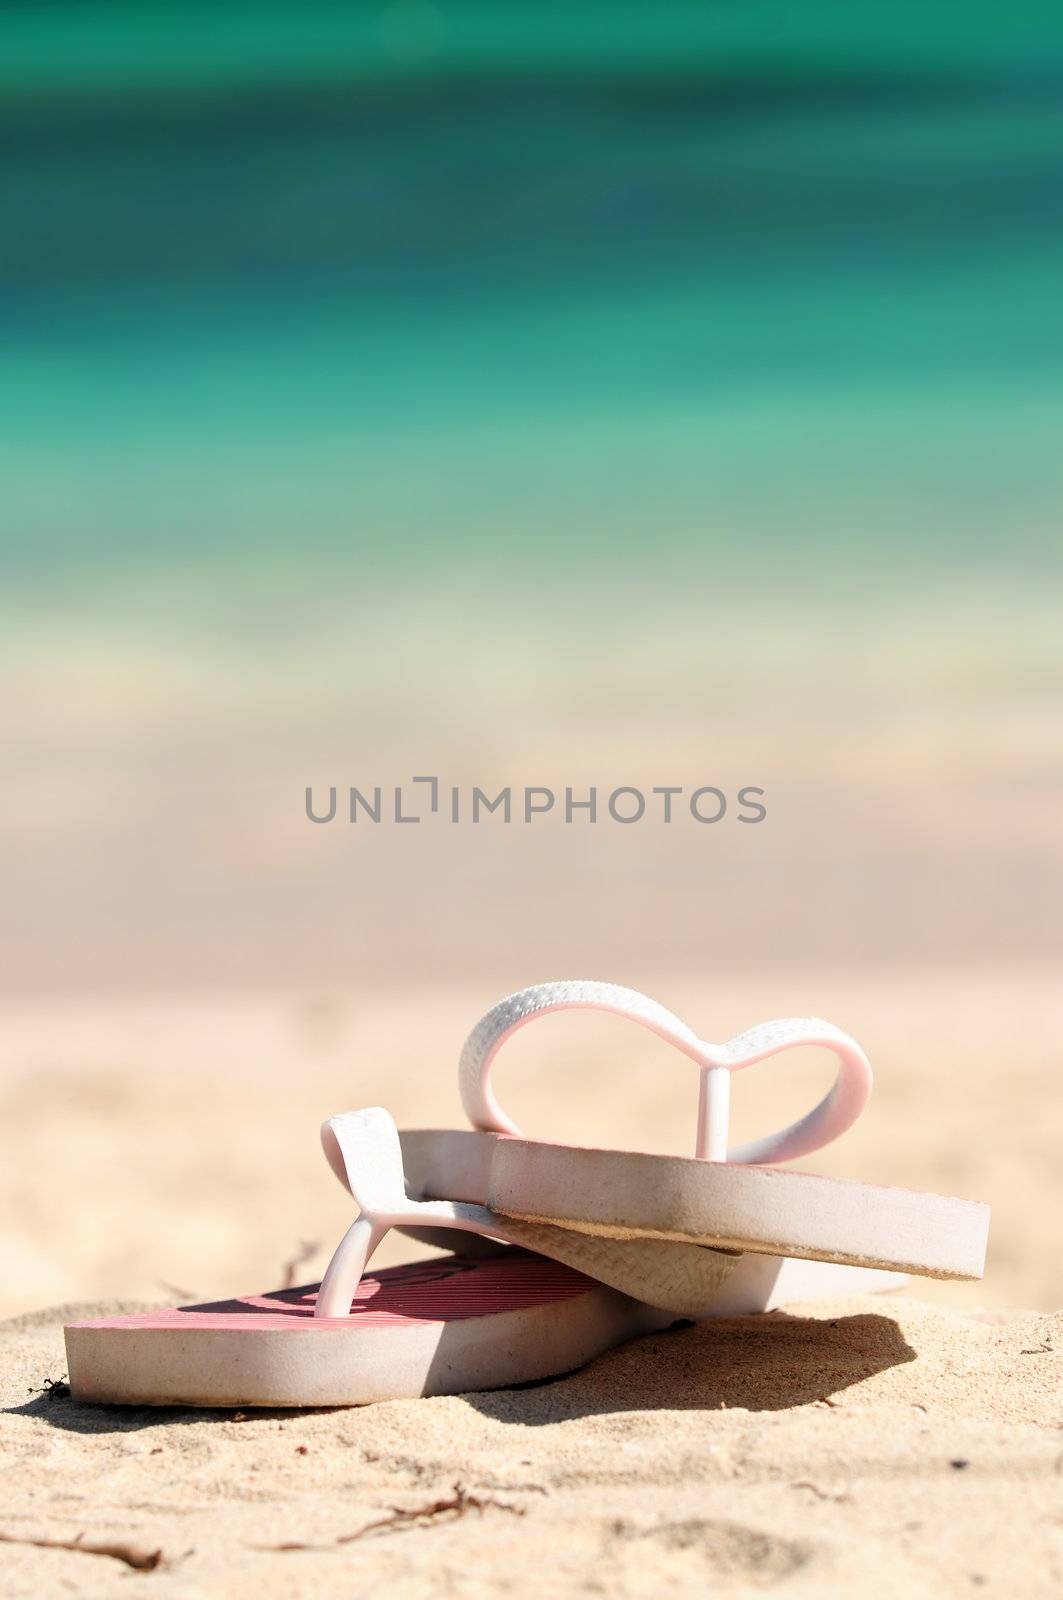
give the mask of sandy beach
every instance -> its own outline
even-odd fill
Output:
[[[911,1282],[905,1294],[857,1298],[678,1330],[633,1343],[558,1381],[516,1390],[310,1414],[125,1411],[76,1405],[65,1392],[61,1324],[93,1302],[127,1307],[313,1281],[350,1217],[350,1203],[328,1172],[316,1141],[321,1117],[358,1104],[386,1102],[402,1124],[459,1121],[452,1060],[486,997],[473,988],[39,1001],[8,1005],[5,1119],[25,1132],[12,1146],[3,1336],[4,1593],[109,1596],[128,1581],[176,1597],[317,1594],[325,1584],[353,1596],[760,1593],[932,1596],[1002,1588],[1032,1596],[1056,1592],[1063,1573],[1063,1422],[1056,1240],[1060,1129],[1049,1091],[1063,1033],[1063,1015],[1046,1010],[1047,974],[1013,971],[837,977],[830,1012],[857,1018],[879,1071],[875,1097],[852,1134],[805,1165],[846,1177],[937,1188],[994,1204],[989,1266],[982,1284]],[[516,1039],[500,1072],[509,1105],[536,1133],[685,1151],[697,1094],[686,1062],[615,1018],[551,1018]],[[820,1088],[827,1069],[812,1059],[748,1073],[735,1091],[737,1137],[794,1116]],[[724,982],[656,984],[684,1016],[714,1015],[721,1032],[742,1026],[761,1006],[762,980],[737,973]],[[780,1011],[797,1002],[808,976],[776,972],[771,996]],[[1036,1010],[1043,1025],[1015,1052],[1015,1019]],[[381,1263],[426,1252],[392,1236]],[[1010,1097],[1000,1096],[1000,1062],[1008,1061]]]
[[[0,1600],[147,1594],[174,1600],[672,1599],[723,1594],[878,1600],[1063,1594],[1063,984],[1063,452],[1062,24],[1044,8],[843,8],[487,6],[476,0],[294,7],[216,0],[210,10],[88,3],[4,8],[0,406]],[[354,1214],[319,1145],[324,1118],[383,1105],[402,1129],[463,1127],[455,1070],[467,1032],[503,995],[566,977],[633,987],[717,1043],[773,1018],[822,1017],[860,1043],[876,1073],[871,1105],[844,1137],[797,1163],[828,1177],[983,1201],[992,1211],[985,1275],[669,1328],[544,1382],[498,1391],[306,1412],[93,1408],[71,1399],[63,1321],[316,1285]],[[506,1044],[493,1086],[530,1139],[692,1156],[699,1084],[691,1062],[630,1022],[585,1014],[547,1017]],[[731,1148],[797,1122],[828,1092],[834,1064],[798,1050],[735,1075]],[[392,1231],[373,1260],[381,1268],[433,1253]],[[549,1361],[552,1308],[514,1350]]]
[[[110,1596],[132,1585],[165,1596],[421,1596],[727,1594],[935,1596],[980,1592],[1048,1596],[1063,1582],[1063,1318],[1029,1313],[959,1312],[897,1297],[859,1297],[677,1331],[637,1341],[556,1382],[521,1389],[316,1413],[207,1413],[89,1408],[45,1387],[63,1369],[59,1312],[14,1321],[2,1329],[4,1403],[3,1534],[6,1595]],[[82,1550],[47,1547],[80,1538]]]
[[[252,716],[230,754],[207,733],[197,782],[163,783],[177,758],[154,744],[168,701],[130,706],[89,682],[116,749],[78,737],[61,757],[80,804],[59,830],[46,780],[27,769],[10,789],[20,826],[2,838],[11,928],[8,994],[0,1008],[0,1109],[6,1131],[0,1314],[16,1319],[3,1332],[3,1593],[109,1596],[128,1583],[181,1597],[374,1596],[793,1594],[883,1596],[1056,1592],[1063,1572],[1063,1465],[1058,1356],[1062,997],[1057,975],[1059,720],[1031,715],[955,728],[949,718],[838,720],[823,707],[830,662],[797,686],[819,712],[772,736],[653,743],[639,724],[636,766],[600,730],[579,760],[576,731],[528,743],[528,719],[485,712],[485,724],[516,730],[482,767],[465,760],[463,776],[657,782],[662,774],[758,776],[778,799],[771,830],[712,837],[655,829],[314,830],[301,814],[305,739]],[[317,1131],[327,1115],[380,1103],[405,1127],[462,1125],[454,1072],[465,1033],[496,998],[531,982],[564,975],[601,977],[651,993],[705,1035],[720,1040],[770,1016],[821,1014],[860,1040],[877,1074],[870,1108],[846,1137],[802,1164],[845,1179],[931,1190],[990,1203],[993,1214],[984,1282],[910,1282],[904,1296],[783,1310],[757,1322],[703,1325],[617,1350],[583,1371],[537,1388],[299,1416],[92,1411],[65,1398],[61,1324],[94,1304],[171,1305],[315,1281],[351,1218],[351,1202],[325,1167]],[[496,1078],[508,1110],[538,1137],[685,1154],[693,1150],[697,1076],[677,1053],[614,1017],[548,1017],[508,1044]],[[800,1116],[828,1087],[830,1065],[801,1054],[742,1074],[734,1089],[733,1139],[742,1142]],[[352,773],[335,720],[324,778],[456,769],[377,740]],[[392,1235],[379,1265],[426,1252]],[[289,715],[311,731],[312,678]],[[115,749],[127,753],[128,784],[108,775]]]

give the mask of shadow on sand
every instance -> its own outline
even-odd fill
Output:
[[[494,1420],[532,1426],[590,1415],[634,1411],[742,1408],[752,1411],[784,1410],[825,1400],[877,1373],[917,1359],[893,1318],[877,1313],[859,1313],[831,1319],[809,1318],[777,1312],[683,1325],[625,1344],[571,1375],[526,1386],[465,1396],[471,1407]]]

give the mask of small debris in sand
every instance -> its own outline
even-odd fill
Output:
[[[822,1500],[840,1504],[850,1502],[852,1497],[845,1491],[833,1492],[826,1490],[809,1480],[800,1480],[795,1482],[790,1486],[795,1489],[806,1489],[810,1491],[818,1498]]]
[[[31,1389],[27,1392],[40,1396],[48,1402],[52,1402],[59,1399],[69,1398],[71,1391],[65,1375],[60,1379],[46,1378],[41,1386]]]
[[[290,1289],[296,1285],[296,1276],[298,1269],[312,1259],[318,1252],[320,1248],[320,1241],[300,1241],[297,1253],[284,1264],[283,1271],[282,1289]]]
[[[487,1509],[498,1509],[517,1515],[524,1515],[524,1508],[489,1497],[481,1497],[469,1492],[459,1483],[455,1483],[452,1495],[412,1509],[393,1507],[387,1516],[370,1523],[356,1533],[339,1538],[336,1543],[345,1544],[361,1538],[372,1532],[431,1522],[441,1518],[455,1520],[473,1511],[481,1513]]]
[[[472,1511],[482,1513],[488,1509],[496,1509],[520,1516],[525,1514],[523,1507],[489,1497],[481,1497],[469,1492],[459,1483],[454,1483],[453,1494],[414,1508],[392,1507],[387,1516],[374,1520],[353,1533],[337,1537],[331,1545],[317,1545],[295,1541],[289,1541],[274,1545],[254,1547],[269,1552],[292,1552],[328,1549],[347,1545],[375,1533],[394,1531],[415,1526],[425,1526],[440,1520],[456,1520]]]
[[[196,1292],[168,1282],[164,1280],[156,1280],[158,1287],[170,1298],[182,1304],[186,1304],[196,1301],[199,1297]]]
[[[0,1542],[49,1549],[77,1552],[113,1558],[138,1571],[152,1571],[164,1563],[164,1557],[161,1549],[150,1550],[120,1541],[89,1541],[81,1534],[70,1540],[25,1537],[0,1532]]]

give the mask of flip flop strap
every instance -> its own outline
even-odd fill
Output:
[[[370,1256],[390,1227],[410,1226],[476,1234],[523,1247],[563,1263],[638,1300],[679,1316],[704,1316],[740,1257],[732,1253],[680,1242],[651,1239],[612,1240],[561,1227],[497,1215],[480,1204],[457,1201],[422,1201],[410,1199],[406,1190],[400,1141],[392,1118],[383,1108],[373,1107],[329,1119],[322,1128],[322,1144],[331,1168],[359,1205],[359,1215],[340,1242],[323,1277],[315,1305],[315,1318],[347,1317]]]
[[[586,979],[537,984],[506,997],[484,1015],[466,1040],[459,1064],[459,1086],[464,1109],[475,1129],[523,1137],[520,1129],[500,1106],[490,1085],[491,1069],[501,1046],[519,1029],[541,1015],[568,1009],[592,1009],[626,1017],[671,1043],[700,1068],[700,1097],[695,1155],[703,1159],[745,1164],[769,1164],[803,1156],[834,1140],[851,1126],[866,1105],[872,1085],[871,1065],[854,1039],[819,1018],[787,1018],[760,1024],[720,1045],[701,1039],[675,1015],[650,997],[622,986]],[[819,1046],[833,1053],[838,1061],[838,1077],[828,1093],[808,1114],[774,1133],[727,1151],[731,1073],[800,1046]]]

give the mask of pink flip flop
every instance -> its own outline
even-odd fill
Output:
[[[970,1278],[982,1272],[989,1209],[976,1203],[773,1170],[767,1163],[808,1153],[850,1127],[870,1094],[871,1069],[856,1043],[829,1024],[802,1018],[767,1024],[719,1047],[699,1040],[679,1019],[641,994],[612,985],[576,982],[536,986],[500,1002],[475,1027],[460,1058],[461,1095],[475,1131],[421,1130],[399,1136],[388,1113],[377,1107],[332,1118],[321,1129],[326,1158],[360,1208],[319,1286],[67,1326],[70,1388],[78,1399],[108,1403],[265,1406],[340,1405],[500,1386],[568,1371],[619,1342],[676,1320],[767,1310],[785,1300],[895,1286],[901,1271]],[[701,1084],[696,1155],[691,1159],[527,1141],[498,1105],[490,1088],[491,1067],[504,1040],[536,1016],[575,1005],[627,1015],[673,1043],[700,1066]],[[819,1106],[790,1128],[727,1154],[730,1073],[800,1044],[824,1046],[839,1059],[838,1081]],[[365,1271],[372,1252],[391,1226],[456,1251],[452,1255],[377,1273]]]

